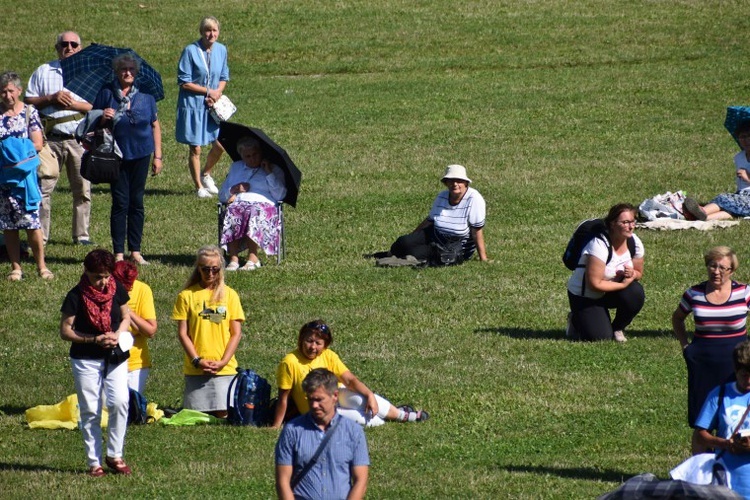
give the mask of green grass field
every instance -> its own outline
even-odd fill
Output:
[[[199,18],[210,13],[222,21],[221,40],[229,49],[231,80],[226,90],[239,109],[233,120],[261,128],[285,147],[305,175],[297,209],[287,207],[288,256],[281,265],[228,276],[228,284],[239,291],[248,317],[237,357],[273,382],[277,362],[294,347],[300,325],[321,316],[333,327],[335,351],[372,388],[393,401],[427,408],[433,417],[423,425],[388,425],[366,432],[372,460],[369,498],[594,498],[642,471],[664,476],[690,453],[686,419],[686,371],[668,320],[686,286],[704,279],[701,253],[717,243],[735,247],[742,262],[736,279],[750,280],[749,225],[711,232],[638,232],[646,247],[646,306],[630,328],[626,345],[569,343],[564,340],[567,272],[559,258],[576,224],[624,200],[635,204],[662,191],[682,189],[705,201],[734,187],[732,156],[738,148],[722,126],[727,105],[749,103],[744,1],[573,1],[323,0],[318,2],[218,0],[213,5],[166,1],[5,3],[1,67],[18,71],[25,81],[39,64],[54,57],[54,35],[65,29],[77,29],[84,41],[132,47],[162,73],[168,97],[159,104],[164,137],[165,173],[148,181],[143,254],[152,264],[140,276],[154,289],[160,330],[151,345],[154,364],[146,395],[161,406],[179,406],[182,392],[181,351],[170,315],[174,299],[188,276],[196,248],[216,240],[215,203],[195,198],[186,168],[187,148],[175,143],[176,67],[181,49],[196,38]],[[79,279],[85,248],[70,245],[70,193],[63,178],[55,194],[48,264],[58,277],[50,284],[35,277],[31,260],[23,283],[0,283],[0,490],[4,498],[77,497],[184,498],[273,497],[273,452],[276,430],[222,427],[170,428],[154,425],[128,429],[125,456],[135,475],[92,480],[84,475],[85,460],[79,431],[29,431],[23,414],[26,407],[56,403],[74,391],[66,344],[58,337],[59,309],[65,294]],[[491,264],[473,261],[455,269],[377,269],[362,254],[384,249],[423,219],[441,186],[438,180],[449,163],[463,163],[489,206],[485,233]],[[109,192],[95,188],[91,238],[109,249]],[[230,162],[224,157],[214,177],[222,180]]]

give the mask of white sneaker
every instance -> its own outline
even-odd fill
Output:
[[[614,332],[614,339],[616,342],[623,343],[627,341],[623,331],[619,330]]]
[[[226,266],[225,270],[228,271],[237,271],[239,268],[239,263],[235,261],[236,262],[232,262]]]
[[[218,194],[219,190],[216,185],[214,181],[210,175],[202,175],[201,178],[201,182],[204,187],[209,193],[214,194]]]
[[[205,199],[210,198],[213,196],[206,188],[201,188],[197,190],[197,197],[201,199]]]

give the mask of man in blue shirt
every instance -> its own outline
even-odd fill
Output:
[[[360,499],[364,497],[367,485],[369,469],[369,455],[363,430],[358,424],[337,414],[338,384],[336,376],[326,368],[318,368],[311,371],[305,378],[302,385],[310,405],[310,411],[288,422],[283,429],[276,446],[276,488],[279,499]],[[312,459],[326,434],[333,433],[314,465],[300,479],[296,478],[306,465]]]

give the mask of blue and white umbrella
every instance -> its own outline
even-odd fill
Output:
[[[740,125],[747,123],[750,123],[750,107],[742,106],[732,106],[727,108],[726,118],[724,125],[739,146],[739,141],[736,132]]]
[[[106,85],[112,82],[116,78],[112,65],[112,61],[115,57],[124,53],[130,53],[140,62],[141,68],[134,83],[140,91],[152,95],[157,102],[165,97],[161,75],[149,65],[137,54],[129,48],[119,48],[93,43],[81,51],[71,56],[61,60],[64,86],[90,103],[94,101],[99,91]]]

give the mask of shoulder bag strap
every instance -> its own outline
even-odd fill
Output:
[[[292,478],[290,485],[293,490],[312,468],[315,464],[326,447],[331,438],[335,432],[342,418],[346,418],[339,415],[337,420],[326,434],[317,449],[315,453],[308,463],[303,468],[303,469]]]

